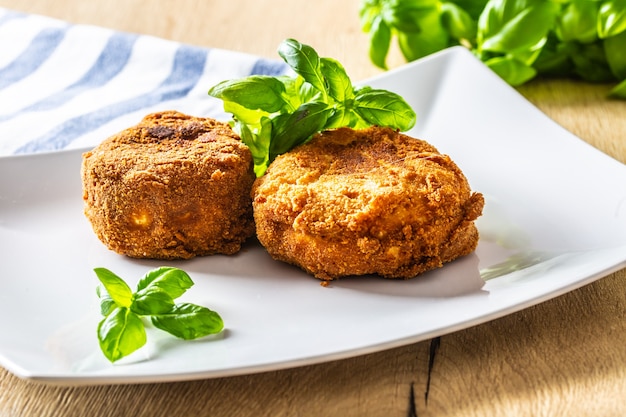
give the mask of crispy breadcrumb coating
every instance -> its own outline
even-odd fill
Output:
[[[324,132],[315,136],[310,142],[276,158],[263,177],[256,179],[252,192],[257,237],[273,258],[296,265],[320,279],[329,280],[352,275],[377,274],[387,278],[410,278],[474,251],[478,241],[478,232],[473,221],[481,215],[484,202],[481,193],[472,193],[466,178],[453,161],[425,141],[409,137],[387,128],[372,127],[362,130],[343,128]]]
[[[250,151],[228,125],[209,118],[199,118],[172,111],[147,115],[140,123],[109,138],[91,151],[83,155],[82,176],[85,213],[98,237],[112,250],[135,258],[175,259],[220,253],[233,254],[239,250],[243,241],[254,233],[250,192],[254,178],[252,158]]]

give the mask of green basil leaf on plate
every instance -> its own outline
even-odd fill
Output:
[[[219,314],[207,308],[188,303],[182,303],[173,307],[168,313],[151,316],[151,320],[154,326],[184,340],[192,340],[212,334],[219,333],[224,327],[223,321]]]
[[[105,356],[109,361],[114,362],[134,352],[146,344],[147,338],[144,325],[140,318],[127,307],[118,307],[113,311],[99,323],[97,330],[98,339],[101,350]]]
[[[189,275],[184,271],[180,269],[172,267],[161,267],[148,272],[144,276],[139,282],[137,286],[137,291],[140,292],[151,287],[156,287],[166,292],[172,299],[176,299],[186,292],[187,289],[191,288],[194,284]]]
[[[117,306],[124,307],[130,307],[132,300],[132,291],[125,281],[115,274],[107,269],[103,268],[95,268],[94,271],[110,298],[114,301]]]

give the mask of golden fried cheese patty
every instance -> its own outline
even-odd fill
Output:
[[[199,118],[172,111],[149,114],[137,125],[108,138],[93,150],[83,155],[82,174],[85,213],[99,239],[116,252],[137,258],[176,259],[219,253],[232,254],[239,250],[243,241],[254,233],[250,192],[254,179],[252,157],[249,150],[227,124],[208,118]]]
[[[423,140],[416,139],[387,128],[374,127],[361,130],[342,128],[319,133],[309,142],[275,159],[264,176],[256,180],[252,190],[257,237],[273,258],[296,265],[320,279],[329,280],[352,275],[377,274],[387,278],[410,278],[474,251],[478,241],[478,233],[473,221],[481,215],[484,202],[482,194],[471,192],[467,179],[451,159]]]

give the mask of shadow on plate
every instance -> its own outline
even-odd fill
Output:
[[[442,298],[457,297],[472,294],[489,293],[481,289],[485,283],[481,277],[478,268],[479,260],[476,254],[470,254],[445,265],[441,268],[422,274],[407,280],[392,280],[374,276],[348,277],[331,282],[329,286],[357,291],[388,295],[390,296],[424,298]]]

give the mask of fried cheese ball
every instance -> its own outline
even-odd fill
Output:
[[[82,172],[84,211],[98,238],[112,250],[130,257],[160,259],[187,259],[199,255],[232,254],[240,250],[241,244],[254,233],[250,192],[255,177],[251,153],[227,124],[208,118],[193,117],[174,111],[149,114],[137,125],[108,138],[93,150],[83,155]]]
[[[321,132],[309,142],[274,160],[263,177],[257,179],[253,187],[253,203],[257,237],[273,258],[296,265],[325,282],[344,276],[375,274],[388,278],[410,278],[474,251],[478,241],[478,232],[473,221],[481,215],[484,202],[482,194],[471,192],[467,179],[451,159],[426,142],[405,135],[388,128],[374,127],[362,130],[343,128]]]

